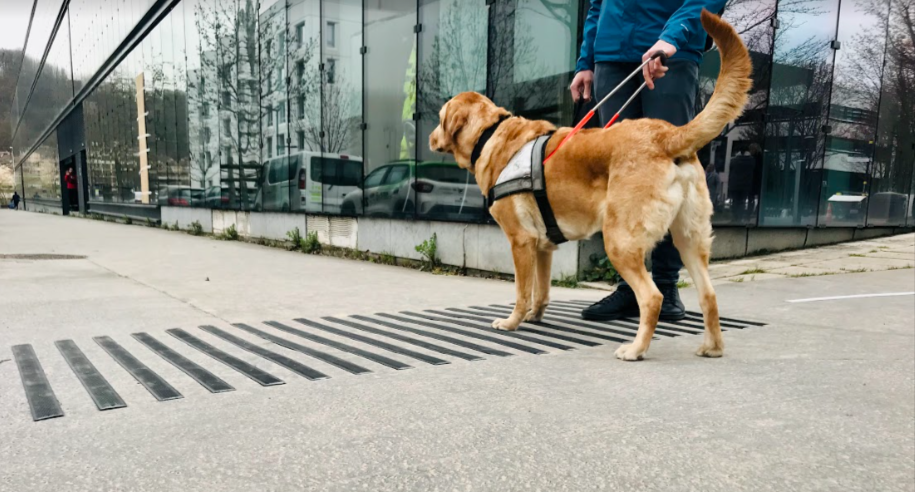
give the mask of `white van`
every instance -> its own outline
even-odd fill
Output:
[[[259,180],[260,188],[255,203],[255,209],[265,211],[303,211],[341,214],[344,196],[360,188],[362,177],[362,158],[339,154],[324,154],[317,152],[301,152],[292,155],[273,158],[264,163]]]

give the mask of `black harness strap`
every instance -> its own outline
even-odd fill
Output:
[[[543,158],[546,156],[544,150],[552,135],[552,131],[548,134],[540,137],[536,140],[533,150],[531,173],[532,185],[533,193],[546,228],[546,234],[550,241],[557,245],[567,242],[567,240],[560,229],[557,222],[548,199],[544,173]]]
[[[491,187],[487,197],[487,207],[492,207],[495,201],[519,193],[532,192],[545,226],[548,239],[555,244],[561,244],[567,241],[560,229],[548,200],[546,186],[543,161],[545,154],[545,148],[554,132],[549,133],[538,137],[534,142],[531,157],[531,175],[511,180]]]

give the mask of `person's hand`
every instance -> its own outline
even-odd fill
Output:
[[[591,90],[593,83],[593,70],[582,70],[577,73],[573,79],[570,88],[572,95],[573,101],[577,103],[582,98],[586,101],[591,101]]]
[[[668,69],[666,66],[662,65],[660,59],[655,58],[643,67],[643,74],[647,85],[649,89],[654,89],[654,80],[661,78],[665,75]],[[649,59],[651,55],[658,51],[663,51],[670,59],[678,50],[672,45],[662,40],[658,40],[642,57],[643,62]]]

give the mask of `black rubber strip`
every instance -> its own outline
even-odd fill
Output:
[[[182,329],[177,328],[166,330],[166,332],[196,349],[228,366],[263,386],[272,386],[286,384],[283,380],[243,360],[225,352],[194,336]]]
[[[627,331],[633,335],[637,332],[638,320],[631,320],[626,318],[617,320],[607,320],[603,321],[591,320],[586,320],[582,318],[579,312],[569,312],[551,307],[547,311],[547,315],[545,316],[560,322],[581,326],[595,327],[596,326],[615,326]],[[676,337],[683,333],[693,333],[680,330],[667,330],[659,326],[655,330],[656,335],[671,337]],[[506,307],[493,305],[492,307],[502,309],[512,309]],[[632,328],[631,321],[636,321],[636,327]]]
[[[45,374],[32,346],[27,344],[12,346],[12,352],[17,365],[33,419],[37,421],[64,416],[64,413]]]
[[[676,331],[687,334],[694,335],[702,333],[702,331],[694,328],[682,327],[667,325],[662,325],[660,321],[656,327],[657,328],[661,328],[672,331]],[[623,318],[616,321],[628,324],[635,327],[637,329],[641,322],[637,319]]]
[[[448,348],[396,333],[378,329],[350,321],[333,317],[324,317],[322,319],[352,328],[382,336],[384,336],[420,347],[447,355],[470,361],[482,360],[483,358],[478,356],[454,350]]]
[[[154,396],[158,401],[164,401],[183,398],[181,394],[165,380],[146,366],[111,338],[106,336],[92,338],[104,350]]]
[[[486,354],[501,357],[507,357],[515,354],[502,351],[463,340],[432,332],[417,329],[407,326],[398,325],[390,322],[360,315],[353,315],[349,317],[359,320],[376,324],[390,328],[427,337]]]
[[[105,410],[121,408],[128,406],[120,396],[89,360],[73,340],[60,340],[55,342],[56,346],[99,410]]]
[[[284,355],[269,350],[241,338],[235,336],[215,326],[206,325],[199,327],[203,330],[245,350],[260,356],[290,370],[291,371],[310,380],[320,380],[330,378],[326,374],[305,365]]]
[[[400,313],[417,317],[421,317],[433,321],[445,322],[476,329],[481,330],[495,334],[545,346],[565,351],[574,349],[574,347],[520,334],[515,331],[496,330],[487,323],[482,324],[428,314],[403,311]]]
[[[334,348],[338,350],[356,355],[396,370],[403,370],[413,368],[410,365],[384,356],[367,351],[310,333],[289,326],[275,321],[265,321],[264,324],[293,335]]]
[[[722,321],[719,317],[719,322],[720,326],[730,328],[743,329],[748,327],[750,325],[744,325],[733,322]],[[702,316],[698,316],[687,314],[687,317],[682,321],[687,321],[695,323],[704,327],[704,319]]]
[[[325,352],[310,348],[255,328],[243,323],[235,323],[233,326],[278,345],[286,348],[309,356],[339,368],[350,373],[358,375],[373,372],[368,369]]]
[[[585,320],[581,319],[580,316],[563,313],[548,309],[547,313],[544,317],[545,320],[607,332],[629,337],[625,342],[631,342],[636,335],[637,330],[630,327],[629,325],[616,322],[601,322]],[[491,306],[471,306],[471,308],[492,313],[503,316],[512,311],[511,307],[493,305]],[[663,332],[658,335],[671,336],[678,336],[675,334],[671,334]]]
[[[719,316],[720,320],[729,322],[738,323],[746,325],[759,326],[765,326],[768,324],[762,322],[745,320],[723,317]],[[687,315],[700,316],[704,316],[700,313],[690,311],[686,311]]]
[[[236,389],[206,369],[175,351],[147,333],[142,332],[132,334],[133,338],[170,363],[196,381],[209,391],[213,393],[229,392]]]
[[[553,338],[567,342],[574,343],[590,347],[601,346],[601,343],[565,335],[544,331],[530,326],[526,326],[523,322],[518,328],[517,332],[529,332],[540,336]],[[462,319],[466,319],[484,323],[491,323],[493,319],[480,316],[475,316],[463,313],[454,312],[450,309],[445,311],[431,310],[425,310],[428,312],[448,317],[450,316]],[[570,333],[573,332],[566,330]]]
[[[406,322],[441,330],[477,339],[486,341],[525,352],[538,355],[547,353],[546,351],[536,348],[479,333],[461,329],[454,327],[430,322],[425,319],[415,319],[384,313],[376,313],[376,315],[402,322]]]
[[[631,341],[631,340],[593,332],[585,331],[565,326],[561,326],[550,322],[542,320],[538,322],[527,321],[522,323],[522,326],[527,325],[532,325],[535,327],[541,327],[553,329],[558,331],[571,333],[600,339],[613,342],[624,343]],[[482,316],[487,314],[487,312],[475,311],[469,309],[449,308],[446,310],[468,315],[469,318],[479,320],[489,319]]]
[[[370,345],[402,355],[414,358],[432,365],[441,365],[450,364],[450,362],[439,358],[394,345],[381,341],[332,327],[310,320],[302,318],[296,318],[295,321],[308,326],[336,335]]]

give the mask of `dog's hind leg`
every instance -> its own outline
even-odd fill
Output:
[[[542,318],[549,303],[549,295],[551,284],[551,268],[553,251],[537,249],[535,257],[535,279],[533,287],[533,302],[531,307],[525,318],[525,321],[540,321]]]
[[[696,355],[707,357],[722,357],[724,345],[722,338],[716,294],[708,272],[712,241],[711,214],[711,202],[697,188],[687,192],[687,197],[671,227],[673,241],[680,254],[682,260],[698,290],[700,306],[703,314],[705,327],[704,340]]]
[[[640,320],[638,331],[634,343],[621,345],[614,354],[617,358],[628,361],[641,360],[648,349],[657,324],[662,302],[663,296],[649,274],[645,266],[645,258],[646,248],[634,246],[632,241],[628,241],[624,244],[616,239],[625,235],[605,230],[604,235],[605,246],[608,257],[618,272],[633,290],[639,306]]]

